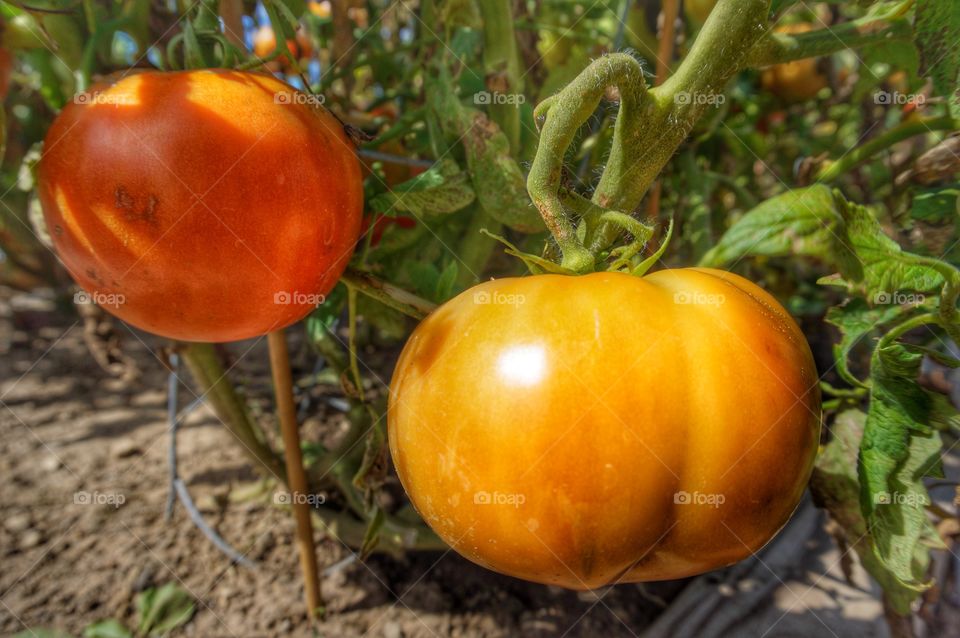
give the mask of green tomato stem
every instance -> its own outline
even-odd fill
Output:
[[[475,202],[468,209],[471,216],[466,232],[460,242],[457,252],[460,267],[458,271],[457,283],[459,287],[464,288],[475,284],[482,279],[485,268],[498,243],[491,235],[497,235],[502,231],[503,225],[488,214],[480,204]]]
[[[826,163],[816,176],[816,181],[829,183],[835,180],[847,172],[859,166],[877,154],[904,140],[916,135],[939,131],[951,131],[960,128],[960,123],[949,116],[922,118],[905,121],[847,153],[838,160]]]
[[[435,309],[436,305],[409,292],[378,279],[369,274],[354,269],[348,268],[341,277],[341,281],[350,288],[355,290],[378,301],[383,304],[418,320],[422,319]]]
[[[484,0],[478,3],[484,24],[483,30],[484,38],[483,59],[489,90],[515,95],[523,93],[523,81],[511,6],[511,0]],[[519,150],[521,129],[519,105],[514,100],[507,103],[491,103],[489,110],[491,118],[500,128],[508,139],[511,151],[515,153]]]
[[[803,33],[791,34],[770,32],[753,47],[745,62],[745,66],[753,68],[785,63],[801,59],[829,55],[845,49],[853,49],[882,43],[909,42],[912,36],[912,27],[908,20],[902,18],[889,21],[880,20],[875,16],[843,23],[826,28]]]
[[[527,188],[544,221],[560,248],[562,255],[561,265],[575,272],[588,272],[594,269],[594,257],[577,237],[575,227],[565,211],[559,195],[564,157],[579,127],[589,119],[610,86],[617,86],[620,94],[620,116],[615,127],[613,152],[604,175],[623,162],[621,149],[625,137],[631,136],[623,128],[633,129],[636,123],[657,110],[647,92],[642,69],[637,61],[627,54],[611,54],[595,61],[556,96],[538,106],[534,116],[545,119],[541,132],[541,138],[527,181]],[[595,197],[593,201],[603,208],[612,208]]]
[[[181,352],[185,363],[200,390],[200,396],[210,403],[216,415],[226,428],[240,443],[245,452],[264,474],[286,484],[287,476],[282,459],[269,447],[264,434],[250,413],[244,400],[238,396],[223,367],[213,345],[208,343],[193,343],[184,345]]]

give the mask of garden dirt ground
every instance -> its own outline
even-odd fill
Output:
[[[825,531],[823,516],[807,503],[784,534],[785,541],[770,548],[757,560],[703,578],[667,583],[619,586],[597,593],[578,593],[526,583],[484,571],[450,552],[409,555],[401,560],[379,555],[348,566],[323,579],[328,612],[324,621],[311,628],[305,615],[291,519],[267,498],[236,498],[258,481],[239,448],[205,407],[188,417],[180,436],[180,472],[208,521],[223,537],[257,563],[254,570],[234,566],[200,534],[179,505],[171,521],[164,521],[167,481],[166,371],[156,353],[163,343],[115,326],[140,377],[123,381],[104,372],[93,360],[83,338],[83,324],[55,311],[51,301],[0,290],[0,541],[0,635],[53,627],[79,637],[87,623],[112,617],[132,625],[137,591],[175,581],[197,598],[197,614],[174,635],[212,637],[309,636],[338,637],[620,637],[665,635],[804,636],[888,636],[877,594],[861,570],[854,569],[852,584],[843,577],[841,553]],[[268,395],[265,343],[247,342],[230,346],[239,364],[234,372],[254,394]],[[958,607],[944,602],[932,622],[930,636],[960,636]],[[328,566],[350,554],[337,540],[317,538],[320,563]],[[317,428],[337,418],[324,409],[310,418]],[[78,492],[114,503],[76,504]]]

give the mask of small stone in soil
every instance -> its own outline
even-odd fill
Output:
[[[42,539],[40,532],[33,530],[28,530],[20,537],[19,547],[22,549],[29,549],[35,547],[41,543]]]
[[[130,439],[125,438],[114,442],[110,447],[110,453],[113,458],[125,458],[140,454],[143,452],[137,443]]]
[[[19,514],[14,514],[5,518],[4,523],[4,527],[11,532],[15,533],[23,531],[30,527],[30,516],[26,513],[21,513]]]

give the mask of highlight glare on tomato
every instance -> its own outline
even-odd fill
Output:
[[[584,590],[612,583],[682,578],[733,563],[760,549],[784,525],[799,502],[811,472],[819,440],[820,408],[818,378],[811,352],[799,328],[772,296],[739,276],[711,269],[664,270],[642,278],[616,273],[600,273],[579,277],[548,275],[492,281],[474,287],[437,309],[418,326],[404,349],[392,380],[388,416],[389,445],[401,482],[420,514],[445,541],[467,558],[498,572],[537,582]]]
[[[125,77],[114,84],[97,86],[68,104],[49,129],[40,166],[38,190],[47,225],[60,258],[79,285],[110,312],[142,329],[178,340],[223,342],[258,336],[296,322],[312,310],[332,288],[345,267],[359,235],[363,199],[359,164],[353,147],[336,118],[270,75],[220,70],[167,73],[148,72]]]

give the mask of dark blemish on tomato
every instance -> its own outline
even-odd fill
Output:
[[[63,234],[63,230],[61,226],[58,224],[54,226],[54,234],[58,236],[59,236]]]
[[[435,317],[430,330],[422,337],[420,342],[417,346],[416,356],[412,360],[418,372],[422,375],[430,370],[443,351],[446,343],[451,335],[453,328],[453,321],[445,317]]]
[[[138,209],[137,204],[133,196],[130,195],[123,186],[117,186],[115,193],[115,208],[124,212],[124,218],[130,221],[144,221],[152,225],[157,223],[156,211],[159,201],[156,196],[150,194],[145,205],[142,209]]]
[[[98,274],[96,270],[92,268],[88,268],[86,271],[86,275],[93,281],[97,283],[98,285],[103,286],[104,282]]]

